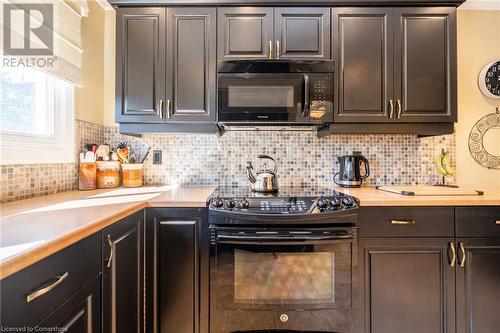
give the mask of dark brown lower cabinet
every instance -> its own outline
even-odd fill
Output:
[[[144,283],[145,265],[144,256],[145,252],[144,243],[144,212],[141,211],[102,230],[102,281],[103,333],[140,332],[145,332],[144,311]]]
[[[149,208],[147,212],[147,240],[148,249],[147,262],[147,284],[154,286],[147,289],[148,304],[146,310],[149,315],[146,320],[151,325],[147,327],[147,332],[208,333],[208,228],[206,216],[206,209],[169,209]]]
[[[487,333],[499,331],[500,302],[500,238],[492,238],[488,239],[480,238],[458,238],[459,249],[458,253],[459,261],[457,268],[457,333]]]
[[[364,305],[364,314],[361,318],[360,327],[364,327],[363,332],[376,333],[440,333],[455,332],[455,267],[451,267],[451,244],[454,238],[420,238],[370,238],[360,240],[360,270],[363,283],[360,284],[360,296]]]
[[[96,278],[84,288],[68,300],[43,320],[34,328],[35,332],[56,332],[79,333],[96,333],[101,331],[101,309],[100,305],[101,301],[100,284],[100,279]]]

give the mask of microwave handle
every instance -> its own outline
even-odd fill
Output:
[[[304,86],[304,101],[302,115],[303,117],[307,117],[309,115],[310,103],[310,79],[308,75],[307,74],[303,74]]]

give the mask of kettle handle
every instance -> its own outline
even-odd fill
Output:
[[[365,169],[365,173],[364,175],[360,175],[361,179],[366,179],[370,174],[369,165],[368,161],[365,157],[361,156],[360,157],[360,163],[364,164]]]
[[[273,169],[272,173],[276,173],[277,171],[277,164],[275,160],[271,156],[263,154],[261,154],[257,156],[259,157],[257,158],[262,159],[268,159],[272,161],[273,161],[274,165],[274,171]]]
[[[337,185],[342,186],[341,184],[336,181],[336,177],[339,176],[340,178],[340,172],[336,172],[333,177],[333,182]]]

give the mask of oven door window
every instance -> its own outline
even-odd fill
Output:
[[[217,254],[217,281],[216,291],[217,305],[225,308],[238,309],[285,309],[347,308],[351,306],[351,298],[352,274],[351,270],[352,242],[344,242],[316,245],[251,245],[219,244]]]
[[[272,121],[306,121],[307,117],[302,116],[304,83],[302,74],[270,74],[264,73],[262,74],[219,74],[218,90],[219,92],[219,120],[224,121],[238,120],[243,121],[253,120]]]

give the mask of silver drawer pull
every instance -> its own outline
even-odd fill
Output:
[[[399,225],[408,225],[415,224],[416,222],[415,220],[411,219],[405,220],[407,219],[393,219],[389,222],[392,224]]]
[[[496,225],[500,225],[500,220],[496,220],[495,224],[496,222]]]
[[[69,273],[65,271],[65,273],[61,275],[56,277],[56,281],[49,285],[45,287],[35,291],[30,294],[26,296],[26,300],[28,303],[41,296],[49,292],[55,288],[60,284],[68,277]]]

